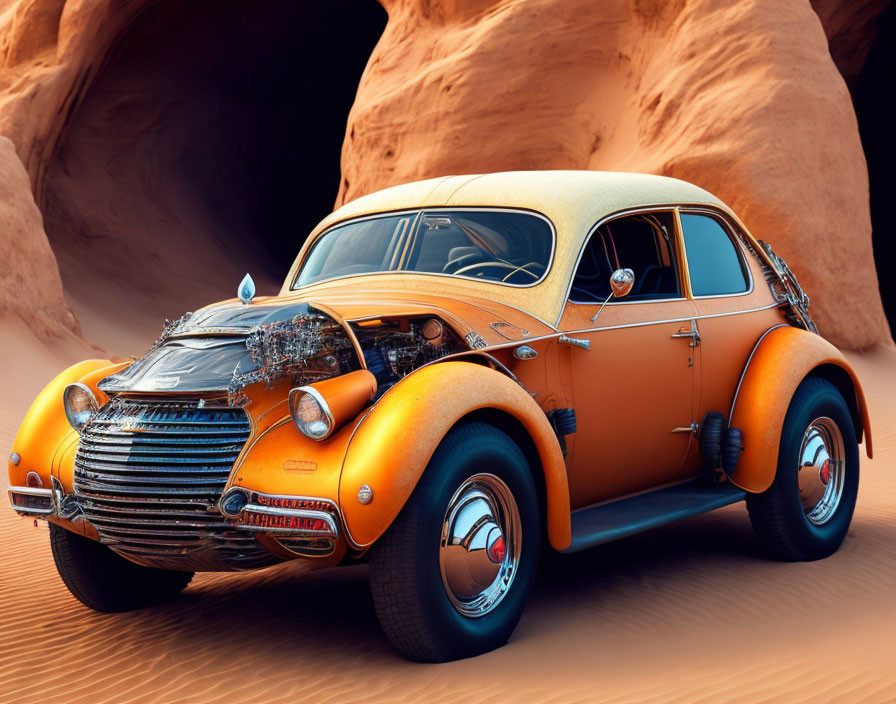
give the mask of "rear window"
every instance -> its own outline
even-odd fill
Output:
[[[733,241],[719,222],[709,215],[681,213],[681,221],[692,291],[694,296],[731,295],[748,291],[749,282],[743,261]]]
[[[551,263],[555,234],[550,223],[540,216],[525,211],[459,210],[414,211],[362,219],[335,226],[318,237],[302,264],[293,288],[329,279],[368,274],[402,272],[436,274],[517,286],[534,285],[543,279]]]

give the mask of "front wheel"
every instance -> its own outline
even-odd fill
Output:
[[[839,548],[848,530],[856,502],[859,478],[859,455],[855,428],[846,402],[835,386],[826,380],[812,377],[804,381],[795,392],[783,424],[776,477],[771,487],[762,494],[748,495],[747,505],[755,533],[766,552],[775,559],[790,561],[809,561],[827,557]]]
[[[439,662],[473,656],[503,645],[517,626],[534,579],[541,533],[537,493],[531,471],[523,453],[508,435],[488,424],[473,421],[452,429],[439,445],[412,496],[386,534],[373,546],[370,556],[371,591],[377,616],[388,638],[401,654],[415,661]]]
[[[103,612],[119,612],[151,606],[172,598],[184,589],[193,577],[193,573],[145,567],[131,562],[117,554],[103,544],[71,532],[51,523],[49,527],[52,553],[59,575],[73,596],[92,609]]]

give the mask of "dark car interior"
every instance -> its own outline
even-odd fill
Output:
[[[583,251],[570,292],[570,302],[591,304],[604,302],[610,292],[609,278],[616,269],[629,268],[635,273],[635,285],[625,301],[639,301],[679,297],[679,281],[672,242],[674,229],[672,212],[658,212],[623,217],[602,225],[593,232]]]

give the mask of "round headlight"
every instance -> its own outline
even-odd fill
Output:
[[[307,386],[294,389],[290,392],[289,401],[291,414],[299,430],[308,437],[315,440],[322,440],[329,436],[334,428],[334,420],[331,410],[321,394],[314,388]]]
[[[72,383],[65,388],[63,395],[63,401],[66,417],[73,428],[80,433],[85,426],[99,409],[99,405],[92,391],[85,385],[81,383]]]

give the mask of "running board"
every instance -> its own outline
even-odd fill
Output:
[[[746,495],[744,491],[730,485],[707,485],[703,479],[657,490],[575,511],[571,515],[572,539],[570,545],[561,552],[571,553],[632,535],[744,500]]]

